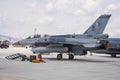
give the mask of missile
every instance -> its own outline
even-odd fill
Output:
[[[37,47],[30,50],[34,53],[44,53],[57,52],[68,52],[68,48],[66,47]]]

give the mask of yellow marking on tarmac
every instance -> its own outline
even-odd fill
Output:
[[[7,76],[0,76],[0,79],[9,80],[22,80],[19,78],[15,78]]]

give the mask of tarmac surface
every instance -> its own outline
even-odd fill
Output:
[[[109,57],[109,55],[93,54],[93,56],[90,56],[89,54],[85,56],[75,56],[75,59],[73,60],[69,60],[67,59],[67,55],[64,55],[65,58],[62,60],[57,60],[56,58],[56,54],[44,55],[43,54],[43,59],[47,62],[45,63],[32,63],[28,61],[10,60],[5,59],[6,56],[17,53],[23,53],[27,55],[28,56],[33,53],[29,50],[31,49],[19,48],[12,48],[12,47],[8,49],[0,49],[0,80],[119,80],[120,78],[120,57],[114,58]]]

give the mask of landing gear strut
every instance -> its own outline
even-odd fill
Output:
[[[74,59],[74,55],[72,54],[68,54],[69,58],[69,60],[73,60]]]
[[[58,60],[61,60],[62,58],[62,54],[58,54],[57,57]]]

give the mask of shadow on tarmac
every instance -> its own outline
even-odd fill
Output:
[[[111,58],[120,58],[120,56],[113,57],[109,56],[101,56],[99,57]]]
[[[71,60],[67,59],[58,60],[55,58],[45,58],[43,59],[54,61],[64,61],[77,62],[86,62],[97,63],[101,63],[112,62],[116,62],[111,60],[106,60],[94,59],[75,59]]]

